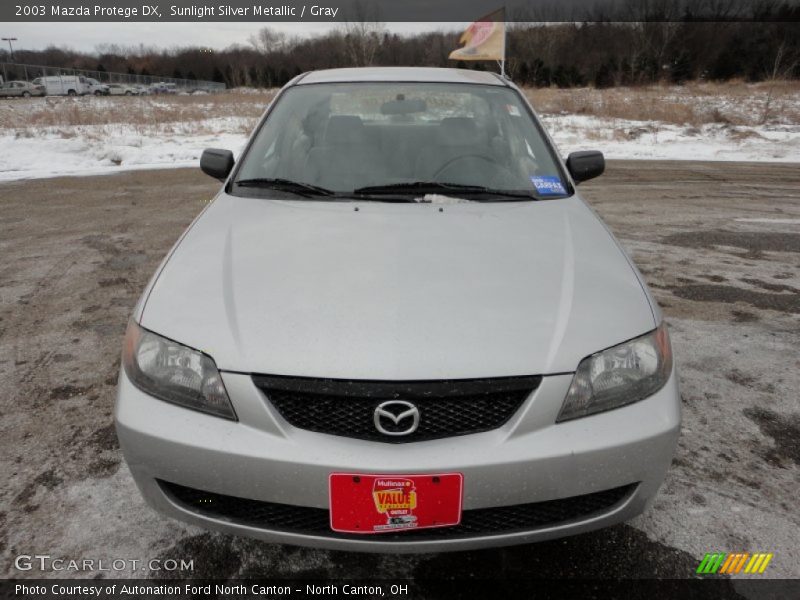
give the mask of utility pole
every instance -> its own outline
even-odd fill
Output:
[[[12,43],[13,41],[17,41],[17,38],[13,37],[8,37],[10,38],[2,37],[4,38],[0,38],[3,41],[7,41],[9,46],[10,51],[10,55],[11,61],[14,61],[14,56]]]

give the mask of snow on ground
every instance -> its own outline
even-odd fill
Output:
[[[234,118],[204,120],[201,128],[182,129],[173,125],[161,131],[157,129],[140,133],[134,125],[93,125],[70,128],[69,134],[65,135],[63,127],[42,129],[34,136],[0,135],[0,181],[70,175],[97,175],[126,170],[197,166],[203,148],[214,147],[232,149],[238,156],[248,137],[241,132],[241,119]]]
[[[243,148],[249,132],[270,99],[266,96],[249,100],[253,106],[243,105],[242,96],[233,95],[227,116],[205,117],[209,114],[220,114],[219,105],[190,104],[196,100],[171,100],[172,106],[162,99],[82,98],[74,102],[48,101],[28,106],[19,101],[7,101],[0,106],[0,181],[71,175],[95,175],[127,170],[197,166],[202,149],[209,147],[227,148],[238,154]],[[800,162],[800,124],[779,120],[758,126],[715,122],[698,126],[594,116],[559,112],[542,116],[562,155],[581,149],[600,149],[611,159],[659,159]],[[32,116],[25,120],[23,113],[29,110]],[[212,102],[206,96],[201,102]]]
[[[774,125],[748,126],[713,123],[698,126],[665,124],[655,121],[636,121],[577,115],[543,115],[542,119],[563,155],[582,149],[598,149],[603,151],[608,159],[651,159],[674,160],[800,162],[800,125]]]

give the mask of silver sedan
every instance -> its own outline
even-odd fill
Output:
[[[153,277],[134,311],[126,334],[115,415],[118,434],[127,463],[146,501],[167,515],[213,529],[282,543],[377,552],[444,551],[538,541],[608,526],[639,515],[652,502],[670,464],[680,428],[680,397],[667,327],[638,270],[575,187],[605,170],[601,152],[577,152],[562,160],[523,93],[507,80],[486,72],[416,68],[326,70],[297,76],[275,99],[237,162],[228,150],[206,150],[201,169],[225,183],[215,198],[182,236]]]
[[[0,85],[0,97],[21,97],[44,96],[46,91],[44,86],[39,85],[35,85],[29,82],[23,81],[10,81]]]

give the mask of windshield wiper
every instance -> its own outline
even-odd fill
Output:
[[[275,189],[308,196],[333,196],[337,194],[334,191],[311,184],[280,178],[254,178],[235,181],[233,185],[244,187],[253,187]]]
[[[464,195],[481,194],[533,200],[537,197],[529,193],[494,189],[482,186],[437,182],[417,181],[406,183],[398,183],[358,188],[353,191],[354,194],[374,195],[387,194],[412,193],[449,192]]]
[[[468,185],[423,181],[416,181],[414,182],[404,182],[381,185],[368,186],[355,189],[353,193],[374,194],[389,193],[416,192],[424,190],[431,190],[440,191],[444,190],[459,191],[469,191],[486,189],[479,186]]]

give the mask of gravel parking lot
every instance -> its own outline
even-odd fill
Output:
[[[421,556],[361,555],[277,546],[208,532],[162,518],[143,504],[120,454],[111,419],[122,335],[130,312],[146,281],[172,243],[215,192],[217,184],[197,170],[132,171],[112,176],[38,180],[0,184],[0,481],[0,548],[3,577],[39,577],[59,574],[14,569],[16,555],[37,553],[66,558],[194,559],[195,577],[276,576],[342,577],[383,575],[389,577],[463,576],[610,577],[691,577],[705,551],[774,552],[767,576],[800,578],[799,514],[797,500],[800,490],[800,181],[797,164],[637,162],[612,162],[606,175],[581,189],[632,254],[664,310],[671,329],[682,385],[684,428],[673,467],[652,509],[631,523],[568,539],[498,550]],[[159,576],[142,569],[131,576]]]

